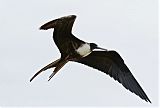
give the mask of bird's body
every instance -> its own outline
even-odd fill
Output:
[[[90,45],[91,44],[86,43],[84,44],[83,44],[77,49],[76,50],[76,51],[80,56],[84,57],[88,55],[92,52]]]
[[[146,101],[147,101],[151,102],[145,93],[132,74],[128,68],[125,64],[123,60],[120,56],[116,51],[109,51],[103,48],[98,47],[95,43],[88,43],[81,40],[74,36],[71,31],[72,31],[72,27],[76,17],[75,15],[69,15],[71,16],[62,17],[49,22],[41,26],[40,29],[47,30],[47,29],[54,28],[53,37],[54,41],[58,48],[61,54],[61,58],[60,58],[46,66],[39,71],[32,77],[30,81],[32,81],[37,75],[46,70],[52,68],[56,67],[55,68],[52,74],[50,75],[49,80],[64,66],[67,62],[72,61],[87,65],[94,68],[99,70],[107,74],[112,77],[120,83],[127,89],[134,93]],[[96,51],[93,49],[101,49],[101,51]]]

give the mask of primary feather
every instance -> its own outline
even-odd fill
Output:
[[[92,53],[85,57],[81,59],[76,61],[76,62],[84,64],[99,70],[105,73],[111,77],[112,77],[124,86],[125,88],[139,96],[141,98],[145,100],[145,101],[149,101],[151,104],[151,102],[141,87],[132,74],[128,68],[125,64],[123,60],[120,56],[116,51],[93,51]]]

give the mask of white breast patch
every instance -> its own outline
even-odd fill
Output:
[[[84,44],[77,49],[76,52],[82,56],[84,57],[90,54],[91,53],[90,46],[87,42],[86,44]]]

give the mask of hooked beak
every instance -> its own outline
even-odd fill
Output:
[[[97,46],[96,49],[99,49],[107,51],[108,50]]]

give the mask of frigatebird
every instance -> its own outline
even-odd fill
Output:
[[[139,97],[147,102],[151,102],[142,88],[134,77],[131,72],[125,64],[123,59],[121,57],[117,52],[113,50],[109,51],[106,49],[99,47],[97,44],[93,43],[89,43],[81,40],[76,37],[72,34],[72,27],[77,16],[73,15],[69,15],[64,17],[58,18],[49,22],[45,24],[40,27],[40,30],[46,30],[54,28],[53,37],[53,39],[59,50],[61,54],[61,58],[60,58],[53,62],[49,64],[37,72],[30,80],[30,82],[38,75],[42,72],[48,69],[56,67],[52,73],[49,77],[49,81],[67,62],[72,61],[80,63],[91,67],[99,70],[105,73],[111,77],[112,77],[124,86],[125,88],[139,96]],[[95,49],[101,49],[97,51]]]

